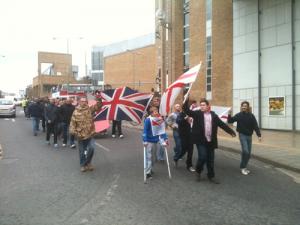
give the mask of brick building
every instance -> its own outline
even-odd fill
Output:
[[[183,0],[179,1],[161,0],[156,0],[156,43],[158,51],[157,64],[162,76],[162,89],[163,89],[178,78],[185,70],[194,66],[202,60],[202,66],[197,80],[194,84],[191,93],[191,97],[198,100],[202,97],[206,97],[214,105],[232,106],[232,80],[233,76],[232,69],[233,45],[232,43],[233,37],[232,32],[233,28],[232,17],[232,0],[213,1],[211,0]]]
[[[57,53],[45,52],[38,52],[38,76],[34,77],[32,86],[33,90],[33,97],[40,97],[47,96],[51,95],[52,90],[59,85],[69,83],[77,83],[73,75],[72,68],[72,55],[70,54]]]
[[[95,72],[92,70],[92,74],[99,74],[100,82],[101,82],[114,88],[126,86],[139,91],[148,93],[158,88],[156,82],[157,72],[156,59],[157,51],[154,40],[154,34],[147,35],[101,47],[97,46],[93,47],[92,58],[92,68],[94,68],[93,63],[95,64]]]

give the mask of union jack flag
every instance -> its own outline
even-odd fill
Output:
[[[120,87],[122,88],[111,89],[101,92],[101,96],[103,105],[100,111],[94,117],[95,121],[102,120],[122,120],[133,121],[137,123],[141,123],[142,119],[147,107],[150,102],[152,98],[152,94],[146,93],[140,93],[127,87]]]

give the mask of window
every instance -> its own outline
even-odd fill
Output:
[[[189,66],[189,36],[190,38],[189,31],[189,0],[184,0],[183,3],[183,64],[184,68],[188,68]]]
[[[212,96],[212,63],[211,64],[212,60],[212,0],[206,0],[206,98],[209,100],[211,100]]]

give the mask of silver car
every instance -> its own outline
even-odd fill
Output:
[[[15,119],[16,115],[16,107],[13,101],[8,99],[0,98],[0,116],[7,116],[14,117]]]

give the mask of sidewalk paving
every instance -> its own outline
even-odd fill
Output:
[[[300,132],[296,133],[287,131],[280,131],[262,130],[262,141],[258,143],[258,139],[255,134],[253,135],[252,158],[254,158],[272,165],[277,167],[282,168],[296,172],[300,174]],[[228,151],[240,154],[241,148],[238,136],[233,138],[222,130],[218,128],[219,132],[218,139],[219,149],[221,150]],[[133,126],[130,122],[124,121],[122,126],[131,128],[142,129],[142,125]],[[166,132],[170,135],[172,134],[170,129]],[[236,129],[233,127],[234,131]]]

